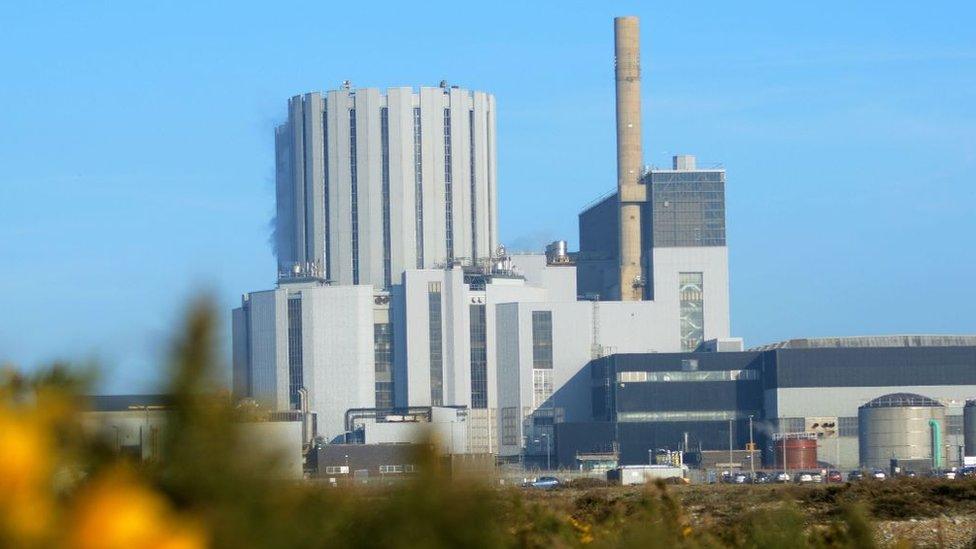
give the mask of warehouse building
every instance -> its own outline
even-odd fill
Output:
[[[616,354],[591,362],[593,416],[586,422],[557,425],[556,446],[560,465],[574,467],[577,454],[611,449],[619,453],[620,463],[647,463],[648,452],[660,448],[696,450],[725,450],[745,448],[751,437],[762,448],[768,461],[772,456],[772,438],[778,433],[812,433],[817,442],[818,461],[851,469],[860,465],[858,409],[875,399],[893,393],[914,393],[935,401],[945,409],[943,455],[947,463],[960,464],[962,459],[962,414],[966,400],[976,394],[976,336],[893,336],[884,338],[848,338],[783,342],[762,350],[710,353]]]

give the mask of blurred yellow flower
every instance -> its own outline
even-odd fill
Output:
[[[32,417],[3,406],[0,410],[0,529],[7,538],[23,543],[42,539],[52,518],[52,504],[50,490],[50,463],[52,444],[48,434]]]
[[[176,549],[195,549],[207,546],[202,532],[179,520],[163,497],[137,481],[131,474],[123,470],[116,470],[97,480],[81,494],[76,504],[72,521],[69,528],[68,546],[75,549],[124,549],[131,548]]]

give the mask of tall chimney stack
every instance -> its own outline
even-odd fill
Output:
[[[644,298],[644,277],[642,271],[641,248],[641,206],[646,200],[646,187],[640,182],[642,167],[640,72],[639,35],[639,18],[632,16],[614,18],[616,102],[618,191],[620,223],[619,255],[620,295],[621,301],[638,301]]]

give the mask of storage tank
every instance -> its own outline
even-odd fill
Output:
[[[964,408],[963,418],[964,428],[964,455],[968,457],[976,457],[976,400],[968,400]]]
[[[817,469],[817,440],[815,435],[808,433],[784,433],[774,435],[774,466],[779,469],[789,470],[812,469]]]
[[[859,437],[859,454],[861,466],[868,468],[888,468],[893,458],[902,461],[917,461],[938,468],[942,466],[942,436],[945,432],[945,407],[929,397],[910,393],[894,393],[879,397],[861,406],[858,411]]]

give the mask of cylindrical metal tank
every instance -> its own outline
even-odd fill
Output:
[[[933,452],[933,444],[941,444],[941,433],[946,432],[945,407],[933,399],[921,395],[909,393],[894,393],[879,397],[860,407],[858,411],[859,437],[859,454],[861,466],[868,468],[888,468],[893,458],[902,461],[919,461],[931,463],[933,467],[942,467],[942,463],[933,463],[933,455],[940,456],[941,450]]]
[[[787,470],[814,469],[818,468],[817,461],[817,441],[815,437],[806,436],[806,433],[797,433],[795,434],[786,434],[774,442],[774,462],[776,468]]]
[[[964,455],[968,457],[972,456],[976,457],[976,400],[968,400],[964,408],[963,418],[964,428]]]

